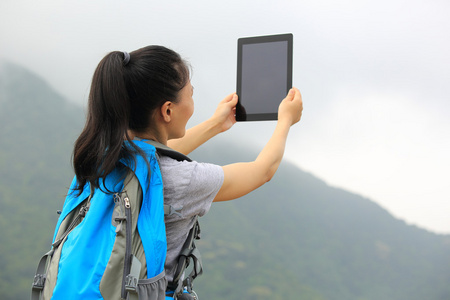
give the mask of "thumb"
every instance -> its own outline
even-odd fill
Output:
[[[285,99],[291,101],[293,100],[295,95],[295,91],[294,88],[291,88],[288,93]]]
[[[236,105],[238,101],[238,97],[236,93],[234,93],[232,97],[230,102],[232,102],[234,106]]]
[[[236,93],[232,93],[225,97],[222,101],[224,103],[232,105],[230,106],[235,106],[237,105],[238,97]]]

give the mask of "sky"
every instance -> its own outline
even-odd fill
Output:
[[[359,194],[377,203],[399,219],[439,234],[450,234],[450,117],[450,2],[442,0],[316,1],[259,0],[195,1],[120,1],[2,0],[0,4],[0,58],[26,67],[47,80],[53,88],[72,101],[85,105],[93,72],[100,59],[111,50],[131,51],[150,44],[164,45],[180,53],[193,67],[192,83],[195,87],[195,114],[188,125],[194,125],[211,116],[218,102],[236,89],[237,38],[287,33],[294,35],[294,85],[302,91],[304,104],[303,119],[291,129],[284,158],[334,186]],[[263,147],[275,126],[274,122],[240,122],[216,139],[231,139],[257,147]]]

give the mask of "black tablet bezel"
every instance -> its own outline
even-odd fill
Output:
[[[254,121],[273,120],[277,120],[278,115],[277,111],[270,113],[258,113],[246,112],[241,104],[242,78],[242,50],[244,45],[251,44],[256,44],[276,42],[283,41],[287,42],[287,57],[286,61],[287,67],[287,71],[286,94],[292,86],[293,54],[293,35],[289,33],[290,34],[283,34],[263,36],[240,38],[238,39],[237,72],[237,87],[236,91],[239,98],[237,107],[236,108],[236,121]],[[279,99],[280,103],[283,99]]]

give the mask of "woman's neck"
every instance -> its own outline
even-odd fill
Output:
[[[157,135],[149,133],[150,132],[137,132],[130,130],[129,129],[128,134],[131,140],[132,139],[137,138],[141,139],[152,140],[158,142],[162,144],[167,145],[167,141],[168,139],[161,136],[162,135],[158,136]]]

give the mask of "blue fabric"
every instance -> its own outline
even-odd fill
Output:
[[[174,299],[173,296],[173,291],[166,291],[166,293],[165,300],[172,300]],[[183,293],[188,293],[189,295],[189,293],[186,288],[183,291]],[[172,296],[168,296],[168,295],[172,295]]]
[[[52,299],[103,299],[100,293],[100,281],[110,257],[116,236],[115,229],[111,221],[114,205],[113,196],[97,189],[91,201],[89,211],[83,220],[68,236],[66,241],[63,245],[60,261],[56,286],[54,290]],[[125,162],[130,168],[134,170],[140,182],[143,193],[143,201],[138,219],[137,226],[141,236],[147,263],[147,277],[151,278],[161,273],[164,267],[167,246],[164,221],[163,192],[162,178],[153,146],[140,141],[134,141],[145,153],[148,157],[136,156],[136,165],[130,165]],[[61,223],[68,213],[76,207],[89,196],[90,190],[89,185],[85,186],[81,196],[71,192],[75,188],[76,180],[74,178],[55,231],[54,239]],[[117,192],[121,191],[123,187],[123,174],[114,171],[106,177],[104,184],[109,190]],[[148,167],[150,164],[151,178],[149,178]]]
[[[147,264],[147,277],[151,278],[160,274],[164,269],[167,248],[165,227],[164,218],[164,210],[163,187],[162,177],[156,155],[156,150],[154,146],[148,144],[143,141],[134,141],[134,143],[146,152],[151,171],[151,179],[149,180],[148,175],[147,164],[142,156],[137,156],[137,167],[135,172],[140,182],[143,191],[144,199],[139,216],[137,226],[140,233],[145,253]]]

